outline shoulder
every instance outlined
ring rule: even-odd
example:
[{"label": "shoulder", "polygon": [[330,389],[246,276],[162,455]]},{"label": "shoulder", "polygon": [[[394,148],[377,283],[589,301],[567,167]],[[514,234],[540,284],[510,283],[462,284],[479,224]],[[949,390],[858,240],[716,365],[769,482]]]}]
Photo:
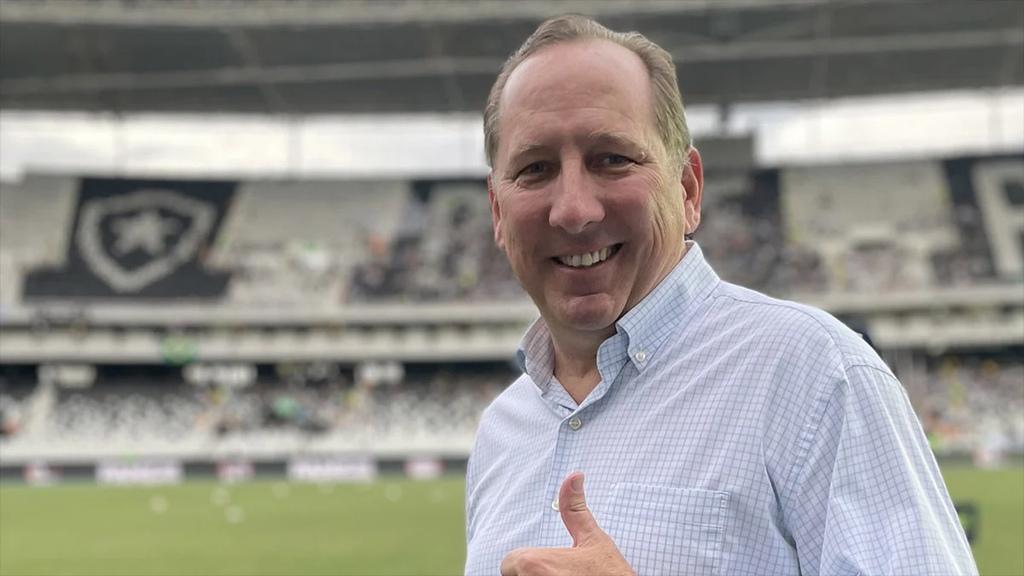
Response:
[{"label": "shoulder", "polygon": [[500,466],[505,459],[522,445],[524,435],[535,433],[538,426],[530,420],[537,418],[538,411],[536,405],[540,401],[538,391],[528,375],[522,374],[500,393],[482,413],[467,466],[467,490],[472,493],[481,477],[486,475],[488,471]]},{"label": "shoulder", "polygon": [[831,367],[838,373],[844,373],[856,367],[864,366],[892,373],[865,338],[824,310],[796,302],[776,298],[723,281],[712,296],[708,313],[724,326],[740,331],[755,346],[791,361],[804,361]]},{"label": "shoulder", "polygon": [[491,427],[505,423],[511,419],[515,419],[517,414],[523,413],[537,396],[537,389],[529,376],[524,373],[518,377],[495,398],[483,411],[481,418],[480,428]]},{"label": "shoulder", "polygon": [[478,455],[491,454],[502,449],[502,445],[517,435],[513,433],[521,429],[523,423],[535,413],[538,400],[538,391],[529,376],[524,373],[517,378],[486,407],[481,416],[476,435],[473,457],[478,459]]},{"label": "shoulder", "polygon": [[902,387],[890,369],[863,337],[823,310],[796,302],[774,298],[758,292],[723,282],[711,297],[705,313],[707,339],[722,340],[714,349],[735,351],[734,361],[752,377],[740,381],[756,383],[749,397],[761,399],[764,431],[767,437],[779,439],[802,437],[802,442],[809,442],[807,435],[818,429],[833,410],[845,410],[851,398],[859,398],[880,408],[890,404],[902,394]]}]

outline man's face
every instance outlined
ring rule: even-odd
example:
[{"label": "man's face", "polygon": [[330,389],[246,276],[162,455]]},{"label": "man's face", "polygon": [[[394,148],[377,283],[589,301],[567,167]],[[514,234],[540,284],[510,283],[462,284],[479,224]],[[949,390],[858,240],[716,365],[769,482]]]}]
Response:
[{"label": "man's face", "polygon": [[507,80],[500,109],[499,142],[489,186],[496,241],[506,253],[514,271],[553,332],[609,334],[618,318],[649,293],[681,258],[687,222],[695,229],[700,209],[700,160],[695,150],[689,160],[695,169],[685,169],[683,159],[668,159],[656,131],[648,73],[641,59],[627,49],[607,41],[577,41],[546,47],[520,64]]}]

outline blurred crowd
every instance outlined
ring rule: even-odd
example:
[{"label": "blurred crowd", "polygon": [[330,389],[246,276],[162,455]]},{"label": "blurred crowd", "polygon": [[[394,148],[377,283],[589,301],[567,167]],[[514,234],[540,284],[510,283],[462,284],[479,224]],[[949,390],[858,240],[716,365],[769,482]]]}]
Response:
[{"label": "blurred crowd", "polygon": [[[373,366],[371,370],[291,366],[261,367],[242,379],[188,378],[178,369],[156,366],[100,370],[95,382],[56,383],[37,376],[35,367],[0,365],[0,437],[7,447],[28,442],[40,446],[118,446],[128,451],[161,446],[169,451],[187,442],[198,450],[280,444],[286,451],[307,441],[330,447],[438,446],[471,440],[480,412],[516,375],[508,365],[460,364]],[[707,174],[702,223],[695,237],[721,278],[784,298],[812,294],[878,294],[903,291],[923,299],[928,289],[1024,282],[1003,232],[1017,225],[1024,184],[1007,180],[1000,189],[974,189],[979,179],[965,167],[959,178],[946,178],[941,162]],[[216,242],[198,256],[203,265],[231,275],[222,304],[323,308],[374,302],[486,302],[526,298],[493,238],[488,194],[482,180],[431,181],[250,183],[235,195]],[[974,453],[979,461],[1006,452],[1024,453],[1024,370],[1018,345],[1014,353],[943,354],[916,350],[921,359],[899,374],[938,453]],[[0,215],[0,314],[21,302],[20,276],[38,265],[59,263],[70,227],[52,226],[57,211],[66,218],[74,199],[73,185],[40,195],[49,180],[4,187],[4,210]],[[70,323],[85,336],[89,325],[84,317]]]},{"label": "blurred crowd", "polygon": [[[984,210],[977,190],[942,180],[940,162],[808,169],[771,169],[707,174],[702,220],[695,237],[722,278],[780,297],[830,293],[877,293],[1024,281],[1019,266],[999,270],[997,248],[1013,251],[995,241],[1018,221],[1019,203],[1012,180],[1005,190],[986,191],[980,198],[995,197],[1006,209]],[[490,208],[485,182],[476,179],[399,182],[246,183],[225,208],[225,222],[212,244],[198,256],[204,268],[230,276],[224,296],[225,304],[318,308],[373,302],[499,301],[526,298],[493,238]],[[52,225],[57,205],[73,203],[73,185],[50,191],[49,179],[4,185],[3,242],[0,251],[0,305],[16,305],[22,296],[18,278],[59,261],[67,230]],[[874,174],[878,185],[858,187],[850,181]]]},{"label": "blurred crowd", "polygon": [[[91,446],[116,446],[125,453],[172,452],[175,447],[192,446],[216,452],[259,446],[292,448],[316,441],[322,446],[371,449],[429,447],[441,449],[453,442],[470,442],[482,411],[515,376],[515,370],[504,364],[411,365],[369,374],[366,370],[342,370],[333,365],[266,367],[250,382],[192,383],[168,368],[103,369],[95,383],[87,387],[69,387],[37,382],[30,370],[6,370],[0,379],[0,428],[5,446],[24,441],[34,446],[88,453]],[[1024,455],[1024,361],[1012,350],[1002,354],[922,356],[899,374],[938,455],[970,455],[980,464],[998,464],[1006,455]]]},{"label": "blurred crowd", "polygon": [[368,251],[369,259],[354,268],[349,298],[354,301],[386,300],[409,301],[471,301],[522,297],[522,293],[503,255],[493,241],[491,218],[486,189],[480,182],[454,184],[425,184],[418,188],[408,202],[398,231],[389,249],[375,252]]},{"label": "blurred crowd", "polygon": [[920,389],[916,391],[916,408],[936,454],[970,453],[977,464],[999,464],[1006,455],[1024,453],[1024,358],[1019,354],[1000,354],[990,354],[975,356],[942,356],[913,367],[900,377],[909,388],[920,384]]},{"label": "blurred crowd", "polygon": [[[928,215],[915,215],[913,193],[900,203],[905,217],[891,216],[885,227],[838,210],[811,230],[793,230],[800,215],[792,213],[794,200],[785,203],[776,170],[741,174],[709,175],[701,226],[695,236],[710,261],[723,279],[778,296],[821,293],[883,293],[895,290],[912,291],[957,285],[985,284],[997,281],[980,208],[972,196]],[[348,299],[352,301],[402,301],[487,300],[524,297],[501,252],[494,246],[487,194],[482,184],[466,184],[452,190],[442,185],[423,186],[407,205],[398,234],[388,243],[365,251],[369,258],[354,267]],[[864,193],[884,197],[892,194],[887,189]]]},{"label": "blurred crowd", "polygon": [[173,452],[175,447],[219,451],[242,447],[298,446],[313,440],[325,447],[377,449],[383,439],[395,446],[443,446],[453,438],[471,442],[480,413],[515,375],[505,364],[409,365],[383,377],[342,370],[335,365],[319,363],[308,369],[304,365],[266,367],[250,381],[190,382],[178,370],[161,367],[105,367],[92,385],[70,387],[52,382],[39,382],[29,370],[6,370],[0,378],[0,430],[8,448],[16,442],[41,448],[45,452],[88,454],[111,446],[126,453]]}]

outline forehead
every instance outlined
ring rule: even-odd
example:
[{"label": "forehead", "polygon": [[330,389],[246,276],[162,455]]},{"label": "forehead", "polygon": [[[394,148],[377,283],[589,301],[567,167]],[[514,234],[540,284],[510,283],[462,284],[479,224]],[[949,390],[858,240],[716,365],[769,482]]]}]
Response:
[{"label": "forehead", "polygon": [[635,138],[645,140],[655,128],[649,75],[643,61],[629,49],[605,40],[581,40],[561,43],[546,47],[524,60],[510,75],[504,89],[499,117],[499,153],[529,143],[524,141],[609,132],[631,134]]}]

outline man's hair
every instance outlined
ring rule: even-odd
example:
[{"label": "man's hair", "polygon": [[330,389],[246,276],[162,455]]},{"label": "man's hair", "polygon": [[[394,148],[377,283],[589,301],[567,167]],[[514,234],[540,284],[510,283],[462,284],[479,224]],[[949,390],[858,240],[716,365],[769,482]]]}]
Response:
[{"label": "man's hair", "polygon": [[526,59],[545,47],[561,43],[582,40],[604,40],[612,42],[630,50],[644,62],[650,78],[652,90],[652,103],[657,131],[670,160],[682,163],[691,143],[682,100],[678,87],[675,67],[671,56],[667,51],[637,32],[624,33],[612,31],[592,19],[578,15],[566,15],[545,20],[504,64],[490,92],[484,111],[484,129],[486,158],[489,166],[493,166],[498,146],[501,98],[509,76]]}]

